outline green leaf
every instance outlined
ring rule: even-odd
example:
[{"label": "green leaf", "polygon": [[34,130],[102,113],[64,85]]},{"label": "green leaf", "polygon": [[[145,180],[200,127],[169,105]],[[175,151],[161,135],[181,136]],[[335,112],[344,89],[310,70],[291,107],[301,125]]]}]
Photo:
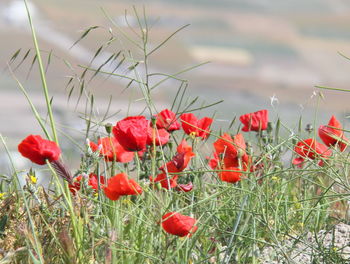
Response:
[{"label": "green leaf", "polygon": [[74,42],[74,43],[70,48],[74,47],[74,46],[88,35],[90,31],[96,29],[100,27],[98,26],[93,26],[91,27],[90,27],[86,30],[84,32],[76,42]]}]

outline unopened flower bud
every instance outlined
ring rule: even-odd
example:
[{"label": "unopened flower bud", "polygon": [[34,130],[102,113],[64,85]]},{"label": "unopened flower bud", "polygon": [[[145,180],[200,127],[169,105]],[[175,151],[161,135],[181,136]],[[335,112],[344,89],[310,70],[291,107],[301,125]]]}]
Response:
[{"label": "unopened flower bud", "polygon": [[114,125],[110,123],[106,123],[108,124],[105,124],[105,129],[109,136],[111,134],[113,126]]},{"label": "unopened flower bud", "polygon": [[261,138],[264,143],[267,143],[268,142],[268,138],[267,135],[262,135]]},{"label": "unopened flower bud", "polygon": [[155,184],[156,190],[162,190],[162,186],[160,182],[158,182]]},{"label": "unopened flower bud", "polygon": [[238,149],[237,153],[237,157],[240,158],[242,158],[244,156],[245,152],[244,150],[240,148],[241,149]]},{"label": "unopened flower bud", "polygon": [[313,130],[313,126],[311,124],[307,124],[305,128],[305,131],[309,133],[311,133]]},{"label": "unopened flower bud", "polygon": [[151,117],[152,128],[153,127],[157,126],[156,125],[157,118],[155,115]]},{"label": "unopened flower bud", "polygon": [[267,129],[267,133],[271,133],[273,131],[273,127],[271,122],[268,122]]}]

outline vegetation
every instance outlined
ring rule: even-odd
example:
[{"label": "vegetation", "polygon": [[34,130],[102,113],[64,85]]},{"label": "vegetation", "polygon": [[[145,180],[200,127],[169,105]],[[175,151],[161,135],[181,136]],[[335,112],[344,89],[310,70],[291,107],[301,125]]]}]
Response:
[{"label": "vegetation", "polygon": [[[172,38],[181,28],[158,45],[150,46],[149,41],[150,28],[145,14],[133,10],[139,25],[138,30],[131,27],[127,33],[111,21],[110,37],[95,53],[92,62],[107,48],[122,40],[131,47],[114,52],[98,67],[79,65],[83,72],[72,75],[67,84],[68,100],[75,93],[87,100],[85,115],[86,127],[81,134],[87,144],[81,145],[68,136],[58,134],[46,79],[42,55],[32,22],[28,13],[36,55],[32,63],[38,65],[46,102],[48,119],[40,115],[20,81],[14,76],[43,131],[42,137],[30,135],[19,144],[19,152],[38,166],[28,167],[25,185],[20,183],[17,169],[10,154],[13,174],[0,180],[0,263],[261,263],[260,252],[265,246],[273,247],[277,253],[276,261],[293,263],[289,253],[283,246],[285,240],[301,241],[307,233],[316,233],[321,229],[329,229],[337,223],[349,221],[348,209],[349,191],[349,162],[346,150],[348,143],[340,123],[333,116],[328,125],[315,123],[304,131],[301,120],[298,130],[294,131],[278,119],[274,122],[268,121],[268,111],[261,110],[233,119],[229,126],[217,128],[211,124],[216,118],[203,115],[203,110],[215,106],[216,102],[206,105],[198,104],[198,98],[188,100],[186,94],[188,82],[181,78],[181,74],[194,69],[197,65],[174,74],[151,72],[149,64],[150,57]],[[97,76],[126,80],[126,92],[141,94],[144,108],[138,115],[123,117],[111,124],[106,121],[116,117],[107,113],[101,117],[95,114],[94,96],[84,85]],[[151,95],[168,79],[179,85],[171,109],[157,109]],[[340,249],[328,249],[320,243],[312,246],[312,263],[347,263]],[[72,141],[82,154],[79,167],[71,168],[64,152],[59,146],[59,141]],[[38,185],[36,173],[44,171],[49,182],[48,189]],[[91,27],[82,34],[79,42],[99,27]],[[10,62],[19,60],[19,53],[15,53]],[[4,138],[0,135],[3,146],[8,152]]]}]

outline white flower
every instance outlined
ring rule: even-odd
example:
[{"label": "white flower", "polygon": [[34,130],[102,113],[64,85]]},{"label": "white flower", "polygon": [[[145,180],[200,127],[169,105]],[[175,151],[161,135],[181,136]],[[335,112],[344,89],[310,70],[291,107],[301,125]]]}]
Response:
[{"label": "white flower", "polygon": [[279,100],[274,93],[273,96],[269,97],[270,99],[270,103],[273,108],[275,105],[275,104],[279,104]]}]

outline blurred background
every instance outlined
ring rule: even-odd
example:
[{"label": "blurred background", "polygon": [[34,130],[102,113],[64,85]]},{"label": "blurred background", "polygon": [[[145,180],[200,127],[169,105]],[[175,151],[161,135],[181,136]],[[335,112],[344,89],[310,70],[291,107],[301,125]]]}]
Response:
[{"label": "blurred background", "polygon": [[[111,55],[121,51],[113,66],[109,64],[101,70],[110,71],[122,61],[122,66],[114,73],[143,76],[142,53],[122,36],[124,31],[139,42],[140,30],[133,6],[142,19],[144,10],[149,28],[149,48],[154,48],[183,25],[190,24],[149,57],[149,72],[168,74],[172,75],[190,67],[209,61],[208,63],[176,77],[188,80],[187,94],[183,97],[189,100],[199,96],[196,107],[212,104],[224,98],[222,103],[206,110],[201,114],[216,114],[215,126],[227,127],[235,116],[263,109],[270,109],[270,119],[273,123],[280,117],[285,124],[293,129],[297,127],[299,116],[303,117],[303,124],[313,123],[317,126],[328,121],[332,113],[347,126],[347,115],[350,109],[348,93],[323,90],[324,99],[317,95],[320,90],[314,87],[318,85],[348,89],[350,82],[350,61],[343,57],[350,55],[350,2],[346,0],[248,0],[151,0],[147,1],[99,0],[31,0],[29,4],[47,72],[48,85],[53,101],[54,114],[60,133],[62,148],[74,150],[74,146],[64,135],[75,138],[78,144],[83,144],[86,113],[93,93],[94,97],[93,121],[114,122],[128,114],[138,114],[143,110],[144,104],[139,88],[135,83],[125,89],[130,81],[106,75],[91,79],[93,72],[87,71],[90,76],[84,84],[84,91],[80,94],[80,78],[85,66],[96,69]],[[21,82],[42,115],[46,116],[45,104],[37,65],[32,66],[34,56],[32,40],[23,1],[17,0],[0,0],[0,132],[4,137],[9,148],[16,153],[17,144],[28,134],[42,134],[28,103],[18,87],[15,77]],[[162,83],[153,93],[157,108],[170,107],[181,82],[173,80]],[[115,37],[114,41],[93,60],[95,52],[110,39],[111,35]],[[79,39],[87,28],[98,25],[73,48],[73,43]],[[149,81],[154,84],[165,76],[155,75]],[[108,108],[110,113],[103,119],[97,119],[105,114]],[[70,151],[71,158],[76,155],[75,151]],[[136,70],[130,69],[137,63]],[[9,63],[13,74],[7,68]],[[4,152],[1,146],[2,157]]]}]

